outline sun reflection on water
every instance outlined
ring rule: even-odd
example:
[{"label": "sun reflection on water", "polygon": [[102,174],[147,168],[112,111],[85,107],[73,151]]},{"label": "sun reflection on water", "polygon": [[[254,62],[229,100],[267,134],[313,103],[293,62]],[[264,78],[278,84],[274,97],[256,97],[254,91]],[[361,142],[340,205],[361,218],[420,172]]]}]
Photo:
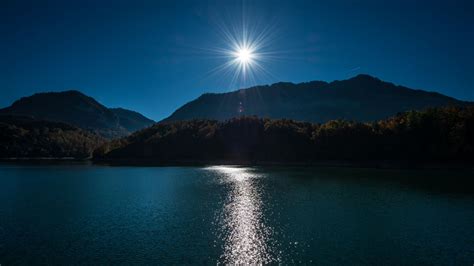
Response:
[{"label": "sun reflection on water", "polygon": [[273,255],[270,245],[270,240],[272,229],[265,224],[263,215],[261,195],[255,181],[260,177],[249,168],[214,166],[206,169],[218,173],[223,182],[230,186],[230,192],[225,201],[222,211],[217,216],[219,227],[219,237],[223,242],[223,253],[219,259],[219,263],[232,264],[258,264],[274,262],[279,260]]}]

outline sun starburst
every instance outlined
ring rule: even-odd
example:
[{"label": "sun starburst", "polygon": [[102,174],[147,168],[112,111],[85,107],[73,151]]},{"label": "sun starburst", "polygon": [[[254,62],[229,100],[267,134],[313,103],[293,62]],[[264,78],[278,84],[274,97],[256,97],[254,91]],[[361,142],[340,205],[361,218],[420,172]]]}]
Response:
[{"label": "sun starburst", "polygon": [[223,62],[210,71],[208,75],[218,76],[220,80],[225,80],[229,82],[229,88],[247,87],[262,83],[268,83],[276,79],[268,70],[267,63],[273,58],[275,58],[275,52],[271,51],[272,43],[275,38],[275,29],[271,24],[267,24],[255,22],[250,23],[250,20],[241,19],[243,20],[232,23],[216,23],[219,35],[218,37],[221,41],[219,47],[207,49]]}]

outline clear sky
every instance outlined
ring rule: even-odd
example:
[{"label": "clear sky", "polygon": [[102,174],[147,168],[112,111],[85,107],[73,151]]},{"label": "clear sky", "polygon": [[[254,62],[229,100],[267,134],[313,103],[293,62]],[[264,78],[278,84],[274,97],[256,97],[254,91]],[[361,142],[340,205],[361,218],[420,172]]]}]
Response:
[{"label": "clear sky", "polygon": [[43,91],[79,90],[110,107],[122,107],[138,111],[155,120],[165,118],[180,106],[206,92],[226,92],[242,85],[231,82],[231,76],[213,72],[215,68],[228,61],[214,53],[229,44],[222,32],[238,31],[243,21],[258,34],[265,31],[270,33],[264,48],[273,55],[261,65],[271,74],[257,75],[248,85],[284,81],[299,82],[315,80],[340,80],[362,73],[373,75],[384,80],[414,88],[435,91],[464,100],[474,100],[474,1],[403,1],[301,1],[297,0],[241,1],[222,0],[198,1],[86,1],[31,1],[1,0],[0,7],[0,107],[6,107],[20,97]]}]

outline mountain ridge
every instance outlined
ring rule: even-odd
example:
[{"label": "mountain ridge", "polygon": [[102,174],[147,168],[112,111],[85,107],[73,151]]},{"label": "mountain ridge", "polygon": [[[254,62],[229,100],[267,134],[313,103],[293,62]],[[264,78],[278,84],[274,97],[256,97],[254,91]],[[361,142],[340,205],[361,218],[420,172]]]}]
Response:
[{"label": "mountain ridge", "polygon": [[67,123],[96,133],[107,138],[120,137],[124,136],[139,129],[152,125],[155,122],[136,112],[122,108],[109,108],[103,105],[93,98],[84,94],[77,90],[69,90],[58,92],[43,92],[20,98],[7,107],[0,110],[0,115],[6,115],[27,116],[37,119]]},{"label": "mountain ridge", "polygon": [[180,107],[168,117],[160,121],[166,122],[196,119],[215,119],[220,121],[244,115],[253,115],[275,119],[280,119],[284,118],[310,122],[324,122],[336,119],[342,119],[362,121],[371,121],[389,117],[399,112],[449,105],[470,105],[474,103],[459,100],[436,92],[432,92],[410,88],[381,80],[375,77],[365,74],[361,74],[349,79],[329,82],[323,81],[312,81],[299,83],[285,82],[280,82],[269,85],[263,85],[222,93],[206,93]]}]

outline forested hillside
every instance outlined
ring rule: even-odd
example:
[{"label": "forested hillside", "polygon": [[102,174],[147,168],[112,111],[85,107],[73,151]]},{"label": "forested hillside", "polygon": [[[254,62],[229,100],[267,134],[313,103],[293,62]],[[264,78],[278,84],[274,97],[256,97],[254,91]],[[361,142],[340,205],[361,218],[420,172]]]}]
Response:
[{"label": "forested hillside", "polygon": [[297,122],[290,120],[279,120],[261,119],[254,117],[241,117],[222,122],[214,120],[197,120],[182,122],[160,123],[124,138],[108,142],[95,151],[95,160],[124,161],[144,161],[160,163],[177,162],[232,162],[255,163],[261,162],[304,163],[322,160],[378,160],[417,161],[472,161],[474,157],[474,107],[447,107],[401,113],[389,119],[366,123],[340,120],[335,120],[320,124]]},{"label": "forested hillside", "polygon": [[0,116],[0,158],[62,158],[66,157],[75,158],[88,158],[96,147],[100,145],[104,142],[103,138],[97,135],[70,125],[58,122],[42,121],[26,117],[10,116]]}]

